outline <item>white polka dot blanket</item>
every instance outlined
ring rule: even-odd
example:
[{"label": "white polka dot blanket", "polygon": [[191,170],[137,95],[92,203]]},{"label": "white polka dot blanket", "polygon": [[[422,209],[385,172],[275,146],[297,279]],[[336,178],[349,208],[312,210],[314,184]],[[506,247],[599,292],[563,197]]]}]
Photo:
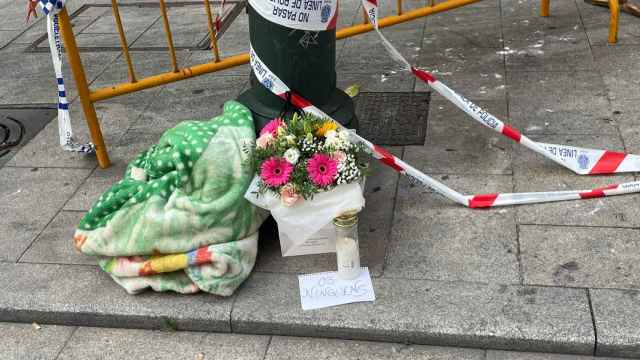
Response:
[{"label": "white polka dot blanket", "polygon": [[137,293],[149,288],[158,291],[173,291],[181,293],[193,293],[202,291],[228,297],[249,275],[254,265],[257,251],[258,229],[267,214],[250,204],[243,196],[254,175],[253,154],[255,143],[255,133],[250,111],[238,102],[230,101],[224,105],[223,114],[208,121],[185,121],[164,133],[157,144],[141,154],[128,166],[123,179],[116,183],[102,195],[80,222],[73,239],[76,247],[82,253],[98,256],[99,266],[130,293]]}]

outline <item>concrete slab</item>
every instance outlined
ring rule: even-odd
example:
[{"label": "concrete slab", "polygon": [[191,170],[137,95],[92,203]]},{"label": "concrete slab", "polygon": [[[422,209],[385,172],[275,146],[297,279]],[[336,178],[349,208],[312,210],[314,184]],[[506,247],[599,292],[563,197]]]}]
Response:
[{"label": "concrete slab", "polygon": [[[640,224],[637,214],[637,195],[630,194],[616,197],[528,205],[517,207],[517,222],[521,224],[588,226],[627,227],[636,227]],[[635,177],[628,175],[580,176],[523,147],[516,147],[513,164],[514,168],[515,192],[574,190],[588,190],[612,184],[633,181]],[[556,144],[561,144],[598,149],[623,150],[619,137],[606,135],[596,136],[554,136],[534,137],[533,140]]]},{"label": "concrete slab", "polygon": [[[454,281],[473,281],[491,283],[510,284],[519,283],[516,226],[514,217],[515,211],[511,208],[498,209],[486,211],[469,209],[453,203],[409,182],[403,178],[398,189],[396,210],[385,270],[385,276],[403,278]],[[457,190],[467,194],[501,192],[509,191],[512,187],[511,176],[484,176],[481,181],[468,176],[450,175],[437,175],[437,179]]]},{"label": "concrete slab", "polygon": [[109,148],[110,158],[112,162],[112,166],[106,169],[96,168],[78,189],[71,199],[64,206],[64,210],[73,210],[88,211],[96,200],[108,189],[115,183],[122,178],[128,164],[132,160],[159,140],[161,133],[149,133],[137,131],[133,131],[127,133],[112,146]]},{"label": "concrete slab", "polygon": [[[380,73],[376,71],[372,73],[349,73],[340,71],[337,75],[337,87],[343,90],[352,85],[360,85],[360,92],[412,92],[416,81],[413,76],[405,72],[398,72],[392,73],[391,71],[384,73]],[[366,71],[366,69],[361,70]]]},{"label": "concrete slab", "polygon": [[640,288],[640,278],[635,267],[638,262],[640,250],[637,240],[640,235],[640,231],[633,229],[542,226],[528,226],[524,225],[519,227],[520,253],[524,284],[536,285],[601,288]]},{"label": "concrete slab", "polygon": [[[171,29],[173,43],[175,47],[186,47],[190,48],[195,47],[208,35],[207,19],[206,14],[201,4],[193,4],[174,7],[170,7],[167,11]],[[162,48],[168,48],[163,22],[161,21],[155,21],[132,45],[132,49],[149,47]]]},{"label": "concrete slab", "polygon": [[0,357],[4,360],[49,359],[55,359],[62,349],[67,339],[72,335],[74,328],[72,327],[47,325],[42,325],[39,330],[30,324],[22,324],[0,323],[0,331],[3,335],[0,339]]},{"label": "concrete slab", "polygon": [[305,359],[309,360],[332,359],[352,360],[363,359],[375,360],[392,359],[439,360],[484,360],[484,351],[473,349],[450,348],[427,346],[383,343],[342,340],[299,338],[275,336],[271,341],[265,360]]},{"label": "concrete slab", "polygon": [[609,96],[613,100],[635,100],[640,99],[640,79],[635,76],[628,76],[640,71],[640,46],[633,46],[593,46],[593,56],[607,87]]},{"label": "concrete slab", "polygon": [[22,254],[56,214],[81,183],[89,174],[89,170],[77,169],[14,168],[5,166],[0,171],[0,197],[5,205],[1,209],[0,226],[3,230],[0,236],[0,244],[4,250],[0,255],[0,260],[7,261],[17,261]]},{"label": "concrete slab", "polygon": [[[165,130],[184,120],[207,120],[219,115],[225,102],[238,96],[248,79],[243,76],[227,76],[217,78],[216,86],[196,87],[189,91],[180,90],[184,86],[194,86],[194,82],[177,83],[167,87],[166,91],[159,94],[149,108],[144,111],[136,122],[132,125],[131,129],[142,131],[149,128]],[[201,78],[193,81],[203,82],[207,78]]]},{"label": "concrete slab", "polygon": [[297,276],[255,272],[239,291],[232,315],[232,327],[235,332],[247,333],[327,337],[327,338],[360,339],[439,345],[452,345],[468,347],[526,349],[588,354],[593,352],[594,335],[585,290],[490,285],[409,280],[400,281],[390,278],[374,279],[375,303],[362,303],[309,311],[302,311],[299,301]]},{"label": "concrete slab", "polygon": [[512,125],[520,129],[527,134],[617,134],[616,126],[612,121],[605,85],[600,75],[590,72],[576,71],[574,72],[511,72],[507,75],[509,108]]},{"label": "concrete slab", "polygon": [[637,113],[640,106],[639,99],[637,100],[630,99],[626,100],[616,98],[611,101],[612,117],[618,126],[619,130],[627,152],[635,154],[640,153],[640,124],[637,120]]},{"label": "concrete slab", "polygon": [[266,350],[269,338],[265,337],[222,334],[207,334],[191,332],[173,332],[161,331],[83,328],[79,328],[57,358],[61,360],[84,359],[96,358],[97,355],[111,359],[137,359],[178,360],[182,359],[189,360],[198,359],[198,355],[207,360],[238,359],[254,360],[262,359]]},{"label": "concrete slab", "polygon": [[594,321],[598,336],[597,338],[596,355],[601,356],[613,356],[637,358],[640,357],[640,316],[638,310],[640,307],[640,292],[628,290],[589,289],[593,310]]},{"label": "concrete slab", "polygon": [[545,36],[533,41],[529,39],[505,41],[505,46],[510,49],[505,51],[506,65],[509,71],[560,71],[583,70],[593,69],[595,66],[589,43],[583,33],[574,34],[566,34]]},{"label": "concrete slab", "polygon": [[166,293],[147,292],[139,295],[128,295],[105,273],[93,266],[0,263],[0,270],[4,276],[0,279],[0,287],[6,290],[0,294],[0,321],[27,322],[37,321],[42,324],[70,324],[87,326],[156,329],[170,329],[221,332],[230,332],[229,320],[233,298],[223,298],[211,295],[201,294],[188,296]]},{"label": "concrete slab", "polygon": [[[0,88],[0,105],[15,104],[45,103],[56,104],[58,100],[57,95],[57,86],[50,55],[46,53],[30,53],[13,56],[11,51],[0,53],[0,61],[3,66],[3,70],[0,74],[0,80],[9,85]],[[86,78],[90,81],[99,75],[109,63],[113,61],[119,53],[113,52],[106,53],[83,53],[80,58],[85,66]],[[66,60],[63,63],[63,74],[67,91],[67,97],[70,102],[76,98],[76,86]]]},{"label": "concrete slab", "polygon": [[7,45],[8,44],[14,39],[20,35],[21,31],[19,30],[0,30],[0,49]]},{"label": "concrete slab", "polygon": [[495,2],[491,2],[485,6],[472,6],[455,9],[451,11],[433,15],[428,17],[422,44],[424,48],[433,50],[440,49],[453,48],[457,50],[467,48],[502,48],[502,34],[500,20],[500,7],[494,6]]},{"label": "concrete slab", "polygon": [[[512,174],[511,157],[513,142],[501,135],[483,126],[454,105],[441,97],[434,97],[430,105],[426,142],[424,146],[406,146],[406,159],[411,165],[419,167],[428,173],[467,174]],[[505,101],[473,101],[478,105],[489,111],[496,116],[506,121],[507,110]]]},{"label": "concrete slab", "polygon": [[[97,163],[94,154],[85,154],[66,151],[59,146],[58,122],[54,119],[35,137],[18,152],[8,164],[12,166],[45,167],[86,168],[91,169],[95,167]],[[128,104],[112,100],[96,104],[98,119],[101,125],[103,137],[108,149],[119,139],[144,107],[144,100],[139,103]],[[75,137],[78,142],[87,142],[91,140],[84,116],[80,104],[75,102],[70,105],[71,121]],[[135,95],[128,95],[132,101]],[[136,98],[142,100],[145,96],[139,96]]]},{"label": "concrete slab", "polygon": [[[434,74],[438,79],[457,92],[470,99],[481,100],[505,100],[506,92],[504,56],[501,51],[491,48],[480,48],[476,47],[466,48],[457,48],[450,45],[440,47],[424,46],[421,51],[416,61],[419,67],[423,67]],[[420,80],[416,80],[415,92],[429,91],[430,87]]]},{"label": "concrete slab", "polygon": [[[371,73],[365,69],[371,69],[379,74],[389,71],[399,71],[400,67],[388,54],[381,43],[378,35],[372,32],[347,39],[341,50],[338,54],[339,57],[336,63],[336,70],[341,72],[354,73],[366,72]],[[384,32],[386,36],[407,59],[408,61],[413,62],[418,56],[421,49],[420,44],[422,40],[424,24],[426,20],[420,19],[409,23],[405,23],[394,26],[394,32]]]},{"label": "concrete slab", "polygon": [[505,351],[488,350],[486,359],[489,360],[616,360],[612,358],[605,358],[589,356],[575,355],[560,354],[538,353],[509,352]]},{"label": "concrete slab", "polygon": [[71,264],[88,265],[96,265],[96,258],[85,255],[79,252],[74,248],[72,239],[75,229],[85,212],[77,212],[61,211],[56,216],[47,226],[21,258],[19,262],[32,263]]}]

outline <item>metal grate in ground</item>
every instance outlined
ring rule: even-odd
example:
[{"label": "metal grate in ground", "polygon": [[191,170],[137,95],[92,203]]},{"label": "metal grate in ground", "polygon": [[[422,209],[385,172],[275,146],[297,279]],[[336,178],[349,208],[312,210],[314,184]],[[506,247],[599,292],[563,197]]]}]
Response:
[{"label": "metal grate in ground", "polygon": [[52,120],[57,117],[57,110],[54,105],[49,106],[43,105],[43,107],[0,107],[0,167],[7,163],[19,149],[34,137]]},{"label": "metal grate in ground", "polygon": [[376,144],[389,145],[423,145],[425,140],[430,97],[430,93],[375,92],[365,92],[359,94],[355,99],[356,113],[359,123],[359,132],[363,137]]}]

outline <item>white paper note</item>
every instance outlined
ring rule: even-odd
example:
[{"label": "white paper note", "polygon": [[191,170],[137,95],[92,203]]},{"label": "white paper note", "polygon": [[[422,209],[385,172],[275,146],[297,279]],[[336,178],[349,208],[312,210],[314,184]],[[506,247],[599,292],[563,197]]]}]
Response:
[{"label": "white paper note", "polygon": [[337,277],[337,272],[327,272],[303,275],[299,275],[299,281],[301,301],[303,310],[308,310],[322,308],[356,302],[375,301],[375,296],[369,271],[367,267],[361,267],[362,271],[356,279],[350,280],[342,280]]}]

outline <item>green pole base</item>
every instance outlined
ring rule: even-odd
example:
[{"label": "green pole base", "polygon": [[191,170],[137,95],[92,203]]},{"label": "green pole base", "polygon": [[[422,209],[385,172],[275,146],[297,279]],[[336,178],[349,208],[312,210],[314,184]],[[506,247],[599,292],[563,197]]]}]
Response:
[{"label": "green pole base", "polygon": [[[284,100],[270,93],[264,94],[269,91],[260,84],[240,94],[237,100],[249,108],[252,112],[257,133],[270,121],[279,116],[283,116],[287,117],[291,116],[296,109],[292,109],[290,104],[287,112],[283,113],[287,106]],[[328,102],[318,107],[323,111],[341,124],[348,128],[357,130],[358,126],[353,100],[345,93],[341,90],[336,88],[331,94]],[[269,104],[264,103],[259,99],[265,99],[266,95],[270,95]]]}]

